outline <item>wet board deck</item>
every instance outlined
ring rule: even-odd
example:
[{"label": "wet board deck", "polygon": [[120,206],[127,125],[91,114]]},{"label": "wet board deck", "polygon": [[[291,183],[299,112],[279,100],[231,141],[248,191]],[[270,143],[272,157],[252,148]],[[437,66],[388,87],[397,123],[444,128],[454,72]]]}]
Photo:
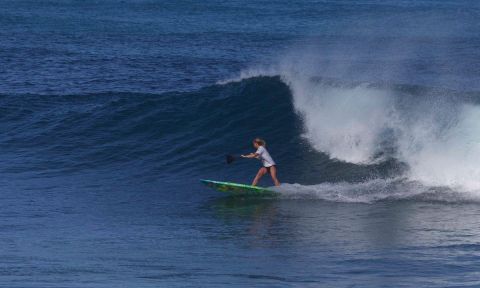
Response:
[{"label": "wet board deck", "polygon": [[209,187],[217,191],[225,193],[236,196],[265,196],[277,194],[277,193],[273,191],[266,188],[261,187],[242,184],[237,183],[225,182],[209,180],[199,180],[204,184]]}]

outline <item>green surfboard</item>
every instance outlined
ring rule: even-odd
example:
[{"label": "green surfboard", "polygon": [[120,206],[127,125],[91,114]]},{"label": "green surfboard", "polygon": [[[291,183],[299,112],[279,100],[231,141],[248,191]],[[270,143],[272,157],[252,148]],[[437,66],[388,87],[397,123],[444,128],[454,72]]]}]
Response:
[{"label": "green surfboard", "polygon": [[235,196],[271,196],[277,194],[277,193],[273,191],[266,188],[261,187],[229,182],[224,182],[209,180],[199,180],[204,184],[209,187],[217,191],[229,194]]}]

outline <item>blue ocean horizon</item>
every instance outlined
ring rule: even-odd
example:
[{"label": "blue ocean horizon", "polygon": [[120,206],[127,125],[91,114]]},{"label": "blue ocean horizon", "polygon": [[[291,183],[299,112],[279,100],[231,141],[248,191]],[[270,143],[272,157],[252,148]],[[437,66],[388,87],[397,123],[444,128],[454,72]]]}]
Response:
[{"label": "blue ocean horizon", "polygon": [[[441,287],[480,287],[477,264],[480,260],[480,164],[480,4],[475,1],[375,1],[175,1],[125,0],[50,1],[4,0],[0,2],[0,240],[0,287]],[[238,159],[227,165],[224,155],[254,152],[251,141],[262,136],[277,165],[281,185],[275,197],[231,197],[202,185],[200,178],[250,184],[261,164],[256,160]],[[273,184],[266,175],[259,185],[270,188]]]}]

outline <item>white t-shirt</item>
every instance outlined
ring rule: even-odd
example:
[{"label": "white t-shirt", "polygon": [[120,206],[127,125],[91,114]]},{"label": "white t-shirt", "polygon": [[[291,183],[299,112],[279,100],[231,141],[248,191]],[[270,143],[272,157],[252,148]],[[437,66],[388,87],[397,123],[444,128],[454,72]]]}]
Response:
[{"label": "white t-shirt", "polygon": [[264,167],[270,167],[274,165],[275,165],[275,163],[269,153],[264,146],[260,146],[255,153],[257,154],[259,159],[261,160]]}]

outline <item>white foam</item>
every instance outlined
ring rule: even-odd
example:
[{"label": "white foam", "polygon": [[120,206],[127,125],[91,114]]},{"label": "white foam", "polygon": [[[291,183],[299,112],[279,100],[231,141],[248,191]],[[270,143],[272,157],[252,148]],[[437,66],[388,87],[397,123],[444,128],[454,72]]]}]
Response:
[{"label": "white foam", "polygon": [[480,195],[467,191],[457,191],[444,187],[427,186],[417,181],[412,181],[402,178],[396,179],[374,179],[359,183],[349,183],[345,182],[335,183],[325,183],[313,185],[289,184],[283,184],[278,187],[271,188],[280,193],[283,199],[311,199],[345,203],[361,203],[368,204],[380,201],[390,201],[420,199],[426,201],[457,202],[480,202]]},{"label": "white foam", "polygon": [[[443,185],[460,189],[466,189],[472,191],[476,191],[480,190],[480,107],[467,104],[461,104],[457,114],[451,116],[451,125],[446,127],[440,128],[433,123],[425,119],[417,122],[405,132],[403,137],[399,140],[399,155],[402,160],[409,164],[410,169],[409,174],[409,178],[421,181],[426,184],[431,185]],[[446,111],[437,111],[437,113],[446,113]]]},{"label": "white foam", "polygon": [[305,128],[305,135],[315,149],[326,153],[332,157],[343,161],[355,163],[368,163],[372,161],[378,146],[378,136],[388,126],[393,108],[391,100],[385,91],[371,89],[361,85],[347,89],[339,87],[330,87],[320,82],[294,79],[290,76],[283,76],[293,93],[294,108],[303,116]]},{"label": "white foam", "polygon": [[393,132],[393,145],[396,149],[395,157],[409,166],[408,176],[412,180],[416,180],[428,185],[454,187],[458,189],[470,191],[480,191],[480,106],[450,102],[439,104],[430,98],[414,100],[414,98],[401,107],[397,106],[399,96],[392,92],[362,85],[351,87],[330,87],[320,82],[294,78],[288,76],[283,76],[292,90],[295,109],[303,116],[305,128],[305,136],[314,148],[342,161],[360,164],[370,164],[380,160],[374,156],[384,151],[381,144],[385,140],[386,131]]}]

